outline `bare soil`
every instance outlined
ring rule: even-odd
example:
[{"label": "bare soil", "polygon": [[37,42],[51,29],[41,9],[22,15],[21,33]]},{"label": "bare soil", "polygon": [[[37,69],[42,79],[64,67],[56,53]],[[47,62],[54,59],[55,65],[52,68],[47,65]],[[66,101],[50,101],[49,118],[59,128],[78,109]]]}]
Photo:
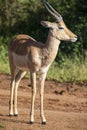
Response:
[{"label": "bare soil", "polygon": [[45,84],[44,104],[44,110],[47,121],[47,125],[43,125],[41,124],[40,113],[39,92],[39,87],[37,83],[37,93],[35,105],[35,122],[33,125],[29,124],[30,115],[31,97],[31,87],[29,87],[29,79],[23,79],[20,84],[20,86],[18,92],[18,105],[19,115],[16,117],[9,117],[9,108],[10,88],[10,76],[5,74],[0,74],[0,130],[87,130],[87,84],[83,84],[67,83],[61,83],[54,81],[46,81]]}]

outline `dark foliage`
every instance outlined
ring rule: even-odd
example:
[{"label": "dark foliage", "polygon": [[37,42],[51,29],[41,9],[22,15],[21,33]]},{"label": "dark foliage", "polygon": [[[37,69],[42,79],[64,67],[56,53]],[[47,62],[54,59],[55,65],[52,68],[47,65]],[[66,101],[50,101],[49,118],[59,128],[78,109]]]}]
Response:
[{"label": "dark foliage", "polygon": [[[45,41],[47,37],[48,29],[43,28],[40,24],[40,21],[43,20],[55,21],[55,20],[47,11],[44,7],[40,0],[0,0],[0,45],[2,45],[2,39],[4,39],[3,41],[4,46],[7,46],[8,43],[6,41],[7,37],[11,37],[9,39],[15,35],[22,33],[31,35],[31,36],[39,41],[41,41],[45,42]],[[65,56],[72,57],[72,58],[79,57],[83,63],[87,56],[87,43],[86,45],[87,37],[87,1],[85,0],[62,0],[49,0],[49,1],[54,8],[62,15],[66,24],[72,31],[78,35],[78,41],[75,43],[71,43],[65,42],[60,45],[60,49],[59,54],[56,59],[57,61],[61,62],[64,58]]]}]

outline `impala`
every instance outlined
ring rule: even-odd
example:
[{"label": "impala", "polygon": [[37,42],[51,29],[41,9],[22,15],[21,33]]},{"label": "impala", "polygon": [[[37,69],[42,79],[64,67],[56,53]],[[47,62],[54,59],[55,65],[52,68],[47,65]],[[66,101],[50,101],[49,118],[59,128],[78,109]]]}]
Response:
[{"label": "impala", "polygon": [[61,41],[69,41],[74,42],[77,40],[77,36],[68,29],[65,24],[61,15],[45,0],[43,0],[43,2],[46,8],[50,13],[52,15],[56,18],[56,22],[41,21],[41,23],[44,27],[49,28],[49,33],[45,44],[41,43],[37,41],[31,37],[27,35],[22,34],[18,35],[13,39],[9,45],[9,49],[8,50],[10,66],[11,74],[11,78],[10,97],[10,104],[9,109],[10,107],[9,114],[11,116],[16,116],[18,115],[17,104],[17,92],[19,84],[19,83],[26,73],[26,71],[30,71],[30,76],[32,88],[32,99],[30,117],[30,122],[31,124],[34,123],[34,105],[36,93],[36,74],[39,73],[40,79],[39,77],[40,93],[40,115],[42,120],[42,124],[46,124],[46,120],[44,115],[43,106],[43,100],[44,88],[44,84],[46,77],[47,72],[50,66],[54,60],[57,54],[60,42]]}]

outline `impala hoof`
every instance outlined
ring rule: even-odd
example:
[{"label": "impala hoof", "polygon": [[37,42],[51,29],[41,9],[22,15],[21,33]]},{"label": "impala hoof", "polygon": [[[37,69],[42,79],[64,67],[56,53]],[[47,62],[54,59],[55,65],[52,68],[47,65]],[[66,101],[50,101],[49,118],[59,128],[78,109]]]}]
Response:
[{"label": "impala hoof", "polygon": [[34,124],[34,122],[32,121],[30,121],[30,124]]},{"label": "impala hoof", "polygon": [[15,115],[13,115],[13,114],[9,114],[10,117]]},{"label": "impala hoof", "polygon": [[42,122],[43,125],[46,125],[46,122]]},{"label": "impala hoof", "polygon": [[18,115],[19,114],[15,114],[13,115],[17,117]]}]

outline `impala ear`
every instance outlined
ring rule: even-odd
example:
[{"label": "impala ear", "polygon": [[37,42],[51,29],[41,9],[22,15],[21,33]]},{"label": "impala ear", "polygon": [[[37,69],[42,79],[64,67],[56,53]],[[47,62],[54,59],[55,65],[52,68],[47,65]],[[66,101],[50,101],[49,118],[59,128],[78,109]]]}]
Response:
[{"label": "impala ear", "polygon": [[41,25],[47,28],[56,29],[58,29],[58,26],[57,28],[56,24],[46,21],[41,21]]},{"label": "impala ear", "polygon": [[47,21],[41,21],[41,25],[47,28],[52,28],[52,23]]}]

